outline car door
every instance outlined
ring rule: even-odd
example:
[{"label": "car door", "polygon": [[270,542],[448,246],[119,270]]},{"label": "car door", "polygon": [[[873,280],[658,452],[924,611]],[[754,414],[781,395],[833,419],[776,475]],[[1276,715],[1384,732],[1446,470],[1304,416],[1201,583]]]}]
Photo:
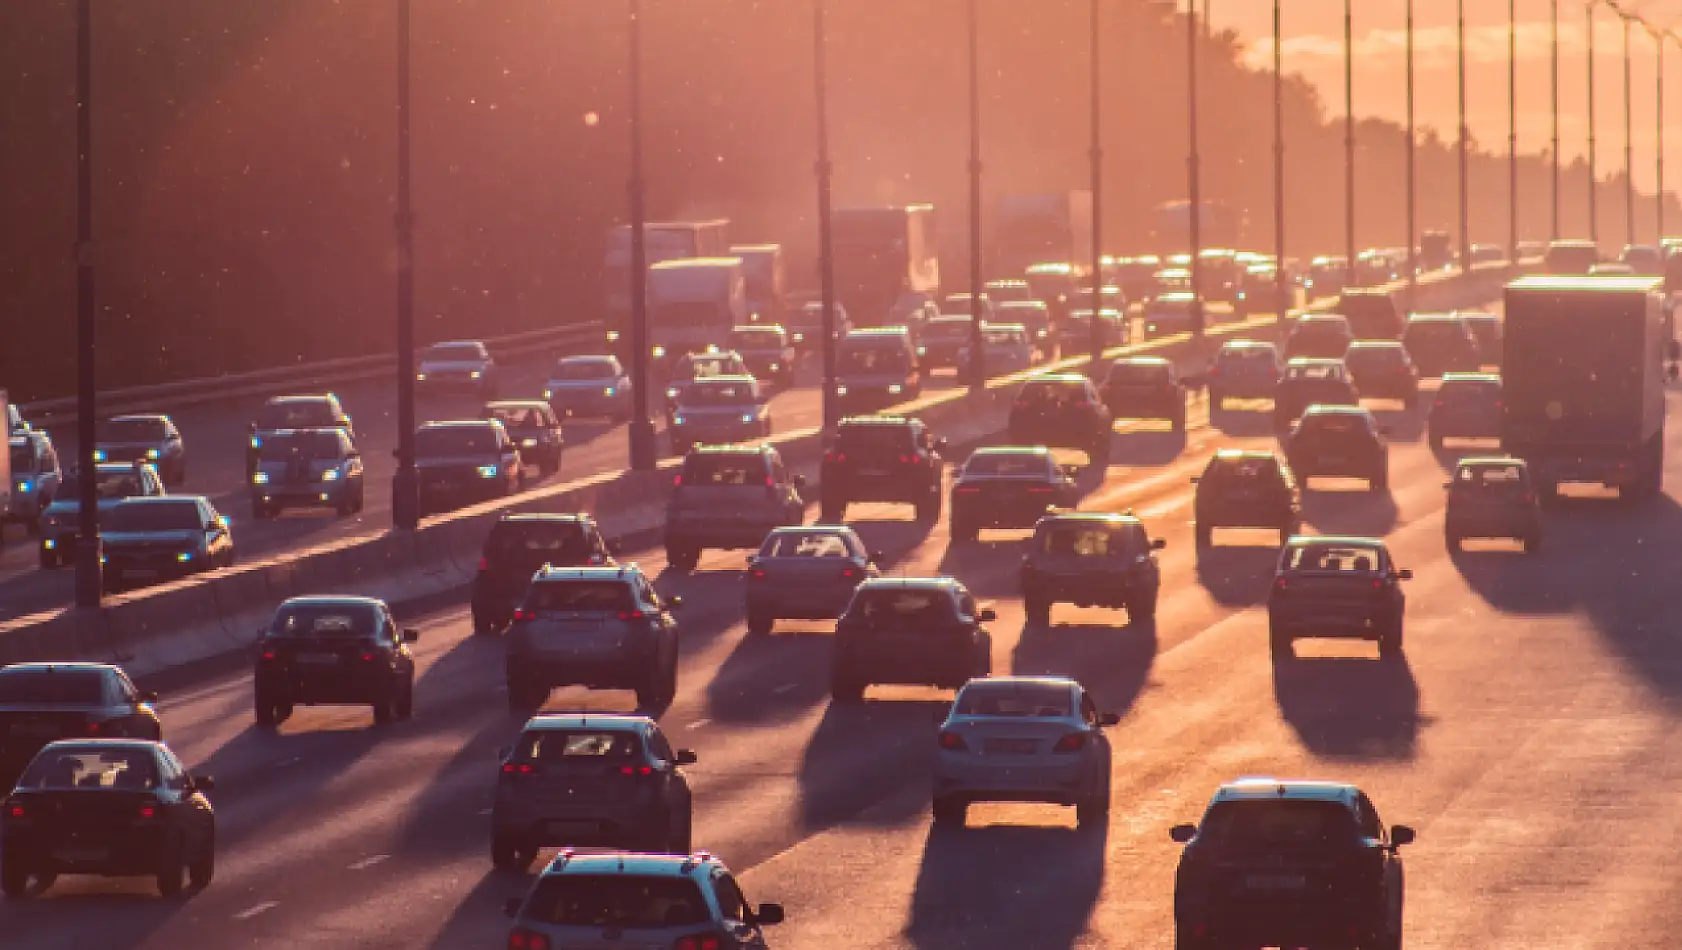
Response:
[{"label": "car door", "polygon": [[1111,752],[1108,738],[1101,727],[1098,710],[1094,702],[1084,689],[1077,686],[1073,688],[1077,694],[1079,715],[1087,730],[1089,737],[1087,764],[1088,778],[1094,788],[1102,788],[1110,766]]},{"label": "car door", "polygon": [[154,746],[162,785],[178,814],[181,827],[198,847],[214,843],[214,813],[204,793],[192,787],[190,774],[168,746]]},{"label": "car door", "polygon": [[754,922],[753,913],[739,887],[731,875],[721,870],[715,873],[713,889],[718,902],[722,923],[740,947],[757,949],[766,947],[763,934],[758,924]]},{"label": "car door", "polygon": [[1403,907],[1405,885],[1402,862],[1397,850],[1390,846],[1388,831],[1370,800],[1364,793],[1359,793],[1355,801],[1355,815],[1362,837],[1378,842],[1383,849],[1383,887],[1388,911],[1386,920],[1391,927],[1399,929]]},{"label": "car door", "polygon": [[689,816],[692,809],[692,793],[685,775],[676,760],[676,754],[668,739],[657,726],[650,726],[645,737],[649,754],[664,765],[668,779],[664,791],[672,814]]}]

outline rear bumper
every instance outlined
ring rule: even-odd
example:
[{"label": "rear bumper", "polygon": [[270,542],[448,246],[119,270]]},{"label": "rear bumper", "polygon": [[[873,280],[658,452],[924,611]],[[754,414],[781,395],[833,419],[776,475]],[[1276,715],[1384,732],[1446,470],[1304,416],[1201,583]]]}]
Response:
[{"label": "rear bumper", "polygon": [[953,522],[961,522],[985,528],[1025,529],[1034,527],[1049,509],[1057,506],[1066,500],[1048,494],[1031,501],[1024,499],[985,498],[979,501],[959,501],[960,496],[954,496],[951,505],[951,517]]},{"label": "rear bumper", "polygon": [[1022,582],[1023,598],[1032,598],[1051,603],[1071,603],[1081,606],[1095,606],[1121,608],[1138,599],[1143,592],[1138,584],[1127,578],[1111,574],[1057,574],[1035,571],[1023,573]]},{"label": "rear bumper", "polygon": [[1465,537],[1518,538],[1539,537],[1543,531],[1540,517],[1532,513],[1491,513],[1466,513],[1450,515],[1445,520],[1445,532],[1449,535]]},{"label": "rear bumper", "polygon": [[875,685],[917,685],[941,688],[959,688],[976,673],[976,655],[967,647],[953,649],[950,656],[907,656],[904,652],[886,648],[840,647],[833,655],[832,666],[834,678]]},{"label": "rear bumper", "polygon": [[1270,627],[1294,635],[1328,638],[1375,640],[1385,633],[1386,621],[1392,613],[1390,608],[1308,602],[1286,606],[1269,606]]},{"label": "rear bumper", "polygon": [[782,525],[774,519],[747,521],[728,519],[708,520],[686,519],[679,521],[668,521],[665,531],[665,546],[672,549],[693,548],[735,549],[758,548],[772,529]]},{"label": "rear bumper", "polygon": [[575,685],[595,689],[632,689],[645,685],[656,671],[655,657],[647,655],[581,659],[527,653],[509,655],[506,673],[507,682],[532,684],[552,688]]},{"label": "rear bumper", "polygon": [[10,861],[20,861],[31,871],[102,876],[129,876],[155,873],[158,869],[163,847],[163,833],[168,827],[123,829],[97,834],[73,837],[64,831],[26,828],[9,828],[0,839],[0,847]]},{"label": "rear bumper", "polygon": [[974,762],[954,762],[956,755],[944,752],[936,759],[933,786],[935,796],[969,802],[991,801],[1012,802],[1033,802],[1068,805],[1077,804],[1088,783],[1078,755],[1069,757],[1074,761],[1049,765],[1003,764],[994,760],[1011,757],[966,754],[963,758],[981,760]]},{"label": "rear bumper", "polygon": [[279,668],[260,666],[254,678],[254,688],[273,701],[298,705],[354,705],[384,701],[394,687],[394,674],[385,669],[367,671],[351,669],[303,670],[291,665]]},{"label": "rear bumper", "polygon": [[745,604],[748,613],[768,614],[778,619],[831,620],[838,618],[853,597],[854,587],[837,585],[833,588],[798,587],[780,584],[770,579],[762,581],[749,580]]},{"label": "rear bumper", "polygon": [[551,847],[574,845],[631,845],[662,829],[665,818],[658,808],[644,804],[628,805],[611,802],[589,805],[546,806],[541,804],[505,803],[499,801],[493,807],[492,818],[493,836],[519,840],[528,846]]},{"label": "rear bumper", "polygon": [[821,477],[822,494],[828,499],[839,502],[917,503],[929,498],[933,492],[933,486],[923,479],[890,474],[877,476],[841,472],[826,468]]}]

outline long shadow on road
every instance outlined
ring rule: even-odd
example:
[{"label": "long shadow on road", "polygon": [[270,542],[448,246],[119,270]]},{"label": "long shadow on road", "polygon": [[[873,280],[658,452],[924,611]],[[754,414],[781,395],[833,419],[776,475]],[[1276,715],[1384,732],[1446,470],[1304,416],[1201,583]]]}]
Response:
[{"label": "long shadow on road", "polygon": [[1197,550],[1196,573],[1198,582],[1218,604],[1227,607],[1244,607],[1259,604],[1266,600],[1279,556],[1279,549],[1271,545],[1218,545]]},{"label": "long shadow on road", "polygon": [[1012,659],[1012,673],[1070,676],[1090,691],[1101,710],[1126,713],[1147,685],[1158,647],[1154,624],[1130,623],[1125,626],[1112,627],[1083,624],[1054,624],[1048,627],[1024,626]]},{"label": "long shadow on road", "polygon": [[1682,572],[1682,505],[1667,495],[1640,504],[1591,500],[1567,501],[1551,513],[1542,560],[1569,565],[1559,583],[1567,585],[1599,634],[1631,671],[1637,674],[1670,704],[1682,704],[1682,633],[1675,622],[1676,604],[1674,585]]},{"label": "long shadow on road", "polygon": [[1314,487],[1303,491],[1303,518],[1324,534],[1351,535],[1382,538],[1394,528],[1398,519],[1398,508],[1392,494],[1386,490],[1329,490],[1332,483],[1317,478]]},{"label": "long shadow on road", "polygon": [[978,947],[1009,947],[1024,950],[1064,950],[1075,945],[1087,928],[1087,922],[1100,895],[1105,872],[1107,830],[1078,830],[1065,827],[1009,827],[996,825],[983,828],[932,828],[926,840],[905,935],[919,950],[967,950]]},{"label": "long shadow on road", "polygon": [[1282,717],[1293,728],[1306,748],[1316,756],[1349,759],[1410,759],[1415,755],[1417,735],[1421,725],[1418,686],[1406,658],[1392,660],[1338,657],[1295,657],[1278,659],[1273,666],[1274,694]]},{"label": "long shadow on road", "polygon": [[[929,786],[938,715],[943,715],[951,706],[949,698],[901,700],[867,698],[863,703],[830,704],[807,746],[798,775],[801,820],[805,833],[815,832],[855,818],[860,812],[916,782]],[[899,796],[910,804],[892,814],[872,813],[871,824],[894,825],[914,816],[922,806],[906,796]]]}]

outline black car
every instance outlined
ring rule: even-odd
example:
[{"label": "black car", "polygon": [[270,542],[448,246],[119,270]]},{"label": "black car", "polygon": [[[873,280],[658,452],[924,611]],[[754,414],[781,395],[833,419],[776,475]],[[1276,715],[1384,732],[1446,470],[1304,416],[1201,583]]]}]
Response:
[{"label": "black car", "polygon": [[1276,389],[1274,400],[1274,422],[1277,429],[1285,430],[1311,405],[1336,405],[1359,406],[1360,394],[1341,359],[1317,359],[1299,358],[1290,361]]},{"label": "black car", "polygon": [[541,706],[555,686],[581,685],[593,689],[634,689],[641,707],[654,707],[670,703],[677,691],[679,628],[670,612],[682,606],[681,597],[662,598],[636,564],[626,565],[543,569],[532,581],[507,637],[506,680],[510,710],[531,712]]},{"label": "black car", "polygon": [[1298,319],[1288,335],[1283,353],[1287,360],[1302,358],[1327,359],[1341,359],[1355,337],[1348,320],[1340,314],[1307,314]]},{"label": "black car", "polygon": [[1403,941],[1404,878],[1399,849],[1415,840],[1414,830],[1401,824],[1386,830],[1369,798],[1354,786],[1340,783],[1253,778],[1225,784],[1215,793],[1199,825],[1179,825],[1170,830],[1172,840],[1184,845],[1175,879],[1174,908],[1177,950],[1207,950],[1243,946],[1400,948]]},{"label": "black car", "polygon": [[1320,637],[1377,641],[1380,658],[1399,657],[1403,646],[1405,601],[1400,582],[1411,579],[1411,571],[1396,568],[1383,541],[1372,538],[1328,536],[1292,537],[1282,551],[1268,600],[1270,650],[1277,657],[1290,656],[1294,638]]},{"label": "black car", "polygon": [[354,443],[356,435],[351,418],[344,411],[337,396],[331,393],[310,395],[276,396],[267,400],[255,420],[248,424],[249,436],[246,451],[246,470],[248,475],[256,468],[258,456],[267,435],[280,431],[306,429],[337,428],[344,430]]},{"label": "black car", "polygon": [[727,338],[727,346],[741,356],[752,376],[765,383],[773,382],[784,388],[793,385],[798,357],[786,330],[780,325],[768,323],[733,327]]},{"label": "black car", "polygon": [[1444,486],[1447,491],[1445,511],[1445,539],[1450,552],[1460,552],[1464,538],[1512,538],[1520,541],[1526,554],[1540,550],[1543,538],[1543,524],[1539,500],[1524,459],[1503,456],[1462,457],[1452,477]]},{"label": "black car", "polygon": [[1186,425],[1187,388],[1179,376],[1172,360],[1159,356],[1122,357],[1111,364],[1101,391],[1104,401],[1114,418],[1159,419],[1168,420],[1174,432],[1184,432]]},{"label": "black car", "polygon": [[992,640],[984,625],[997,619],[994,610],[981,608],[967,588],[951,577],[896,577],[868,579],[860,586],[836,626],[831,663],[832,697],[839,702],[859,702],[869,684],[925,685],[957,690],[972,678],[990,675]]},{"label": "black car", "polygon": [[1213,529],[1220,527],[1275,529],[1279,531],[1281,545],[1300,530],[1300,491],[1289,466],[1274,453],[1239,450],[1221,450],[1213,456],[1201,475],[1191,478],[1196,487],[1194,509],[1196,543],[1199,548],[1211,546]]},{"label": "black car", "polygon": [[878,415],[846,418],[840,422],[834,441],[829,445],[820,467],[821,519],[831,524],[843,521],[849,504],[864,502],[913,504],[918,521],[931,524],[940,518],[945,462],[942,454],[947,448],[946,440],[934,437],[920,420],[902,416]]},{"label": "black car", "polygon": [[10,783],[44,745],[57,739],[117,736],[162,739],[161,725],[153,706],[157,699],[154,693],[140,692],[119,667],[104,664],[74,663],[21,663],[0,667],[0,785]]},{"label": "black car", "polygon": [[1481,348],[1468,322],[1457,313],[1415,314],[1410,316],[1401,338],[1423,377],[1438,377],[1451,372],[1478,372],[1483,362]]},{"label": "black car", "polygon": [[1027,528],[1035,526],[1050,508],[1073,508],[1079,502],[1079,492],[1072,476],[1074,466],[1061,466],[1044,446],[999,446],[977,449],[968,460],[953,483],[951,505],[951,535],[954,542],[974,541],[982,528]]},{"label": "black car", "polygon": [[308,596],[289,599],[278,608],[269,628],[261,632],[254,675],[254,703],[257,725],[271,729],[287,719],[298,705],[370,705],[377,724],[409,719],[413,714],[415,663],[409,646],[419,638],[415,630],[399,630],[386,603],[369,598],[344,596]]},{"label": "black car", "polygon": [[1344,358],[1345,365],[1360,395],[1366,398],[1397,400],[1410,410],[1418,404],[1420,375],[1404,345],[1396,340],[1356,340],[1349,346]]},{"label": "black car", "polygon": [[1485,366],[1501,367],[1504,344],[1504,329],[1500,317],[1493,313],[1478,311],[1457,311],[1456,313],[1468,326],[1477,342],[1480,361]]},{"label": "black car", "polygon": [[513,494],[523,489],[525,481],[519,449],[501,423],[488,420],[458,420],[424,423],[415,434],[414,446],[421,514],[428,515]]},{"label": "black car", "polygon": [[509,436],[517,445],[521,463],[538,467],[540,474],[546,477],[553,475],[561,469],[565,442],[562,423],[548,402],[540,399],[526,400],[495,400],[486,404],[483,413],[484,418],[500,422]]},{"label": "black car", "polygon": [[159,741],[136,738],[58,740],[44,747],[24,771],[0,811],[0,892],[16,900],[47,889],[62,874],[111,877],[152,876],[161,895],[173,898],[188,884],[196,891],[210,885],[215,867],[215,816],[206,794],[215,789],[211,777],[189,774],[173,753]]},{"label": "black car", "polygon": [[1285,369],[1285,364],[1273,343],[1248,340],[1230,340],[1223,344],[1208,370],[1206,380],[1210,409],[1221,409],[1229,399],[1271,399],[1276,395],[1277,384]]},{"label": "black car", "polygon": [[[1404,314],[1394,296],[1383,287],[1346,288],[1341,292],[1334,311],[1345,317],[1356,339],[1397,339],[1403,330]],[[1391,278],[1388,268],[1377,276],[1379,283],[1387,283]]]},{"label": "black car", "polygon": [[1140,519],[1128,514],[1097,512],[1070,512],[1047,515],[1038,523],[1021,567],[1021,584],[1027,623],[1044,626],[1049,623],[1051,607],[1057,603],[1072,603],[1081,608],[1097,606],[1128,610],[1130,624],[1148,624],[1154,621],[1161,574],[1154,552],[1167,546],[1163,539],[1150,539]]},{"label": "black car", "polygon": [[1503,401],[1503,381],[1499,375],[1480,373],[1449,373],[1444,376],[1430,410],[1427,422],[1428,439],[1432,449],[1441,449],[1448,438],[1480,439],[1499,439],[1502,419]]},{"label": "black car", "polygon": [[881,411],[919,398],[922,391],[916,346],[909,331],[902,327],[873,327],[853,330],[836,345],[836,397],[843,415],[859,415]]},{"label": "black car", "polygon": [[1084,376],[1076,373],[1060,373],[1037,376],[1023,383],[1012,405],[1008,423],[1009,439],[1012,443],[1085,450],[1094,466],[1108,466],[1114,417],[1104,404],[1094,384]]},{"label": "black car", "polygon": [[170,496],[129,498],[121,501],[103,515],[100,533],[103,546],[104,578],[107,588],[116,589],[135,579],[168,580],[196,573],[206,573],[232,564],[236,556],[229,521],[218,513],[208,498],[201,496],[174,495]]},{"label": "black car", "polygon": [[486,634],[503,630],[511,623],[516,610],[525,597],[532,577],[545,566],[566,567],[614,564],[615,542],[605,539],[590,514],[518,513],[504,515],[493,525],[485,544],[472,585],[471,606],[474,633]]},{"label": "black car", "polygon": [[1357,406],[1336,406],[1314,405],[1294,424],[1284,442],[1284,449],[1291,469],[1304,488],[1312,477],[1341,477],[1366,479],[1372,492],[1387,490],[1388,448],[1384,436],[1389,430],[1378,425],[1369,411]]},{"label": "black car", "polygon": [[974,330],[972,317],[965,315],[943,315],[925,323],[920,339],[921,353],[920,367],[926,372],[932,373],[936,369],[947,367],[958,370],[960,352],[972,342]]},{"label": "black car", "polygon": [[502,750],[492,808],[491,857],[496,868],[524,872],[543,847],[585,845],[614,846],[640,852],[690,854],[693,796],[681,766],[696,762],[694,751],[674,749],[654,721],[644,714],[542,714],[527,721],[514,746]]}]

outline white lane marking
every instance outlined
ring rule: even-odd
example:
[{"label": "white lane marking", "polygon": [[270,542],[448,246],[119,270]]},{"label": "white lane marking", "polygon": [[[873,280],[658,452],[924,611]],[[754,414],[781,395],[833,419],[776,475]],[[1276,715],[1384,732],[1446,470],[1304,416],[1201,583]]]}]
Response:
[{"label": "white lane marking", "polygon": [[711,723],[711,720],[707,718],[700,718],[686,725],[685,728],[691,730],[699,729]]},{"label": "white lane marking", "polygon": [[779,695],[794,690],[799,685],[796,683],[787,683],[773,688],[772,692]]},{"label": "white lane marking", "polygon": [[360,871],[374,866],[388,860],[391,856],[388,854],[375,854],[348,865],[348,869],[354,871]]},{"label": "white lane marking", "polygon": [[277,901],[265,901],[237,913],[233,916],[235,920],[248,920],[268,911],[279,905]]},{"label": "white lane marking", "polygon": [[494,809],[490,808],[484,808],[477,813],[481,816],[488,816],[493,814]]}]

